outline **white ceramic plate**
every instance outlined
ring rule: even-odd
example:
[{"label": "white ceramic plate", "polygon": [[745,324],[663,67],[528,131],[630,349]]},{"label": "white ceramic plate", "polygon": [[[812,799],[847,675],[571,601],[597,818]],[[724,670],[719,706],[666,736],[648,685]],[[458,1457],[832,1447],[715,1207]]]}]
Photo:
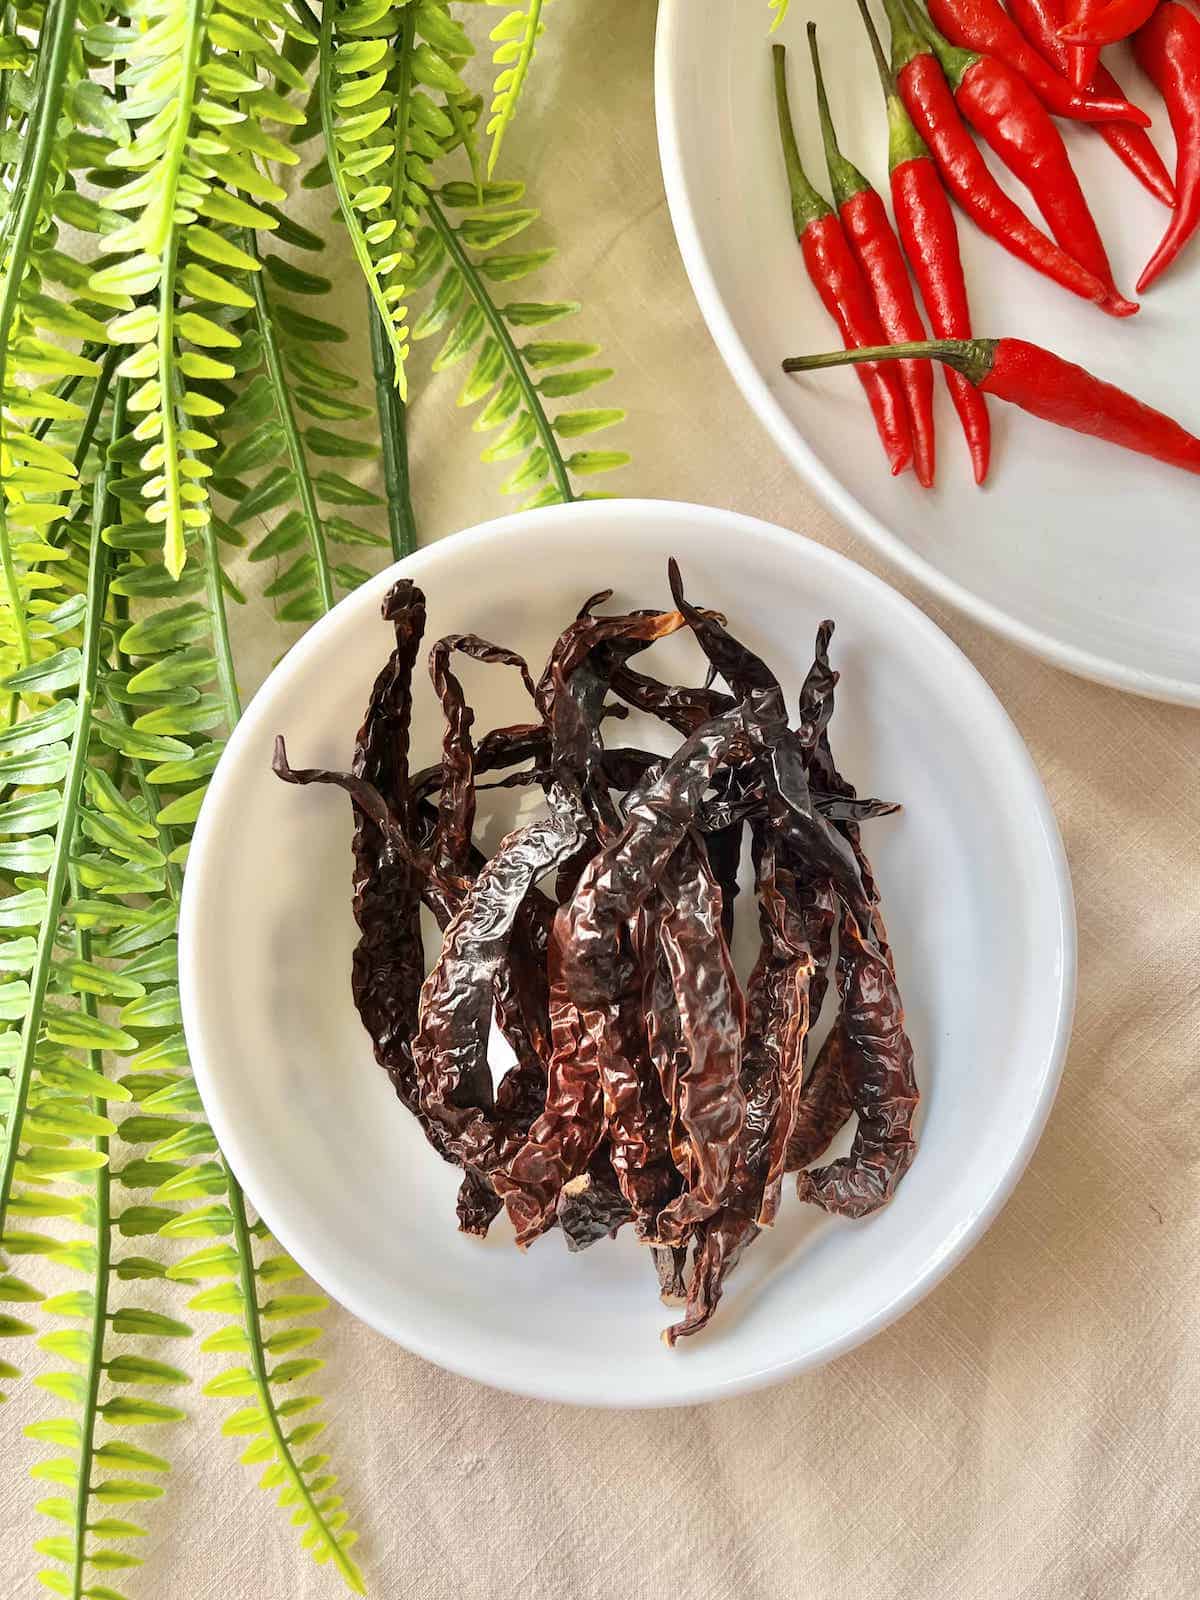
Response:
[{"label": "white ceramic plate", "polygon": [[[502,1218],[484,1243],[455,1232],[457,1173],[436,1159],[378,1068],[351,1001],[350,804],[335,790],[288,788],[269,772],[273,735],[285,732],[294,764],[347,765],[372,682],[391,645],[378,609],[395,569],[350,596],[296,645],[252,701],[213,779],[191,850],[181,927],[181,971],[187,1034],[205,1107],[237,1175],[281,1242],[344,1306],[413,1351],[469,1376],[535,1396],[617,1406],[709,1399],[780,1378],[852,1347],[913,1304],[957,1261],[995,1215],[1033,1148],[1052,1100],[1068,1036],[1074,980],[1073,912],[1067,870],[1053,817],[1026,749],[982,678],[929,620],[887,586],[837,555],[775,527],[723,512],[661,502],[611,501],[516,515],[432,546],[402,566],[429,597],[429,641],[450,630],[476,630],[542,661],[554,636],[588,593],[612,584],[615,608],[664,602],[668,555],[680,557],[690,594],[729,613],[735,627],[798,691],[819,618],[836,617],[835,661],[843,673],[833,731],[839,760],[862,791],[903,800],[903,816],[871,824],[870,847],[881,881],[923,1089],[921,1152],[890,1208],[860,1224],[830,1220],[788,1198],[778,1225],[745,1255],[711,1329],[672,1353],[658,1339],[667,1319],[643,1248],[626,1236],[570,1257],[555,1233],[520,1255]],[[526,718],[516,673],[462,666],[480,728]],[[414,722],[414,763],[437,757],[441,718],[423,681]],[[649,652],[650,671],[700,673],[700,659],[681,635]],[[484,836],[494,843],[507,817],[487,812]],[[634,723],[622,724],[622,742],[643,736]]]},{"label": "white ceramic plate", "polygon": [[[778,368],[785,354],[836,348],[838,339],[807,278],[792,232],[773,104],[764,0],[662,0],[659,11],[655,94],[663,172],[676,233],[694,291],[720,352],[751,405],[793,464],[846,523],[937,594],[1058,665],[1104,682],[1159,698],[1200,705],[1200,480],[1041,422],[993,401],[993,470],[985,491],[974,489],[957,420],[938,381],[938,487],[927,495],[911,475],[890,479],[856,379],[846,371],[787,379]],[[1011,258],[960,215],[959,228],[977,335],[1018,335],[1045,344],[1200,430],[1199,246],[1153,289],[1137,316],[1120,323],[1077,300]],[[887,142],[881,90],[853,0],[794,0],[778,36],[788,44],[792,108],[809,177],[829,194],[813,102],[805,23],[817,21],[833,110],[844,151],[887,196]],[[1096,135],[1061,124],[1121,284],[1128,292],[1162,232],[1167,212],[1143,191]],[[1162,126],[1154,130],[1170,166],[1174,157],[1162,103],[1132,63],[1120,62],[1117,76]]]}]

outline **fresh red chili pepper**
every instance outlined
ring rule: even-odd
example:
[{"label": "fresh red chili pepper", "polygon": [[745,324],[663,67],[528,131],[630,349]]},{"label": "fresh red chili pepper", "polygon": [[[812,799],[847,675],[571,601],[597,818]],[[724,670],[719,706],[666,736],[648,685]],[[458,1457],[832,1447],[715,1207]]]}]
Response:
[{"label": "fresh red chili pepper", "polygon": [[1084,122],[1125,121],[1141,127],[1149,126],[1150,117],[1121,96],[1111,97],[1079,92],[1053,70],[1035,50],[997,0],[926,0],[929,14],[937,28],[956,45],[1002,61],[1015,70],[1046,107],[1056,115]]},{"label": "fresh red chili pepper", "polygon": [[1169,417],[1082,368],[1038,346],[1017,338],[929,341],[925,345],[895,346],[786,359],[784,371],[800,372],[858,362],[927,356],[950,364],[980,389],[1057,425],[1099,438],[1190,472],[1200,473],[1200,439]]},{"label": "fresh red chili pepper", "polygon": [[1121,299],[1114,283],[1106,251],[1060,135],[1050,115],[1019,73],[997,58],[952,46],[913,2],[913,13],[918,30],[933,50],[951,86],[956,103],[974,129],[1030,191],[1059,246],[1107,286],[1120,315],[1135,313],[1137,306]]},{"label": "fresh red chili pepper", "polygon": [[[1076,44],[1068,46],[1059,38],[1058,42],[1067,52],[1067,76],[1077,89],[1083,90],[1093,83],[1100,68],[1100,51],[1097,46]],[[1061,16],[1056,23],[1054,31],[1057,40],[1058,29],[1068,22],[1088,22],[1094,15],[1105,0],[1068,0],[1069,15]]]},{"label": "fresh red chili pepper", "polygon": [[[865,0],[856,0],[873,50],[885,99],[889,132],[889,172],[894,214],[904,249],[917,281],[933,331],[939,337],[971,338],[970,313],[954,215],[929,150],[900,98]],[[956,373],[946,367],[945,378],[967,442],[976,483],[984,483],[990,458],[990,422],[985,398]]]},{"label": "fresh red chili pepper", "polygon": [[1200,224],[1200,21],[1190,9],[1174,0],[1166,0],[1133,40],[1136,59],[1161,93],[1166,104],[1176,142],[1176,210],[1161,241],[1138,280],[1138,292],[1144,291],[1168,268]]},{"label": "fresh red chili pepper", "polygon": [[[773,46],[776,107],[790,192],[794,227],[809,276],[848,348],[881,342],[885,336],[867,284],[847,242],[842,226],[826,201],[809,183],[801,163],[788,104],[784,46]],[[912,438],[904,392],[898,374],[865,370],[862,381],[893,475],[900,474],[912,459]]]},{"label": "fresh red chili pepper", "polygon": [[[862,173],[840,152],[820,63],[815,24],[810,21],[808,28],[821,130],[834,203],[852,249],[870,287],[886,338],[893,340],[923,339],[924,331],[903,254],[880,197]],[[932,486],[935,469],[935,448],[932,371],[927,363],[905,363],[900,366],[912,431],[915,473],[922,486]]]},{"label": "fresh red chili pepper", "polygon": [[[1150,193],[1169,207],[1175,206],[1175,189],[1166,166],[1146,131],[1124,122],[1094,123],[1095,131]],[[1065,16],[1063,0],[1007,0],[1012,16],[1026,37],[1060,73],[1071,71],[1075,54],[1087,47],[1069,47],[1057,34]],[[1109,96],[1122,96],[1121,87],[1108,68],[1097,60],[1085,85]]]},{"label": "fresh red chili pepper", "polygon": [[1086,16],[1080,15],[1059,30],[1060,36],[1069,43],[1101,47],[1118,42],[1132,35],[1153,16],[1159,0],[1108,0],[1108,3]]},{"label": "fresh red chili pepper", "polygon": [[1129,303],[1116,300],[1104,283],[1042,233],[999,186],[966,128],[940,65],[908,21],[901,0],[883,0],[892,30],[892,61],[897,88],[907,110],[932,151],[946,187],[980,229],[1033,268],[1071,292],[1114,315],[1128,315]]}]

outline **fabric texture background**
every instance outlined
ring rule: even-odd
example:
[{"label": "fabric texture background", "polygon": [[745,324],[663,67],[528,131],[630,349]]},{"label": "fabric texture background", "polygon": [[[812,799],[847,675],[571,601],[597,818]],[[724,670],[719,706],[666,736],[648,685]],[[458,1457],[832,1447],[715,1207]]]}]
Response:
[{"label": "fabric texture background", "polygon": [[[647,1413],[591,1413],[497,1394],[421,1362],[332,1307],[322,1348],[330,1442],[375,1600],[514,1600],[547,1594],[566,1600],[857,1600],[864,1595],[971,1600],[1185,1600],[1200,1589],[1196,1456],[1200,1440],[1200,1207],[1197,1202],[1200,1011],[1200,715],[1123,696],[1054,671],[885,574],[942,624],[985,674],[1028,742],[1064,831],[1078,903],[1080,982],[1075,1034],[1059,1099],[1025,1178],[984,1241],[926,1301],[862,1350],[780,1387],[710,1407]],[[635,452],[634,466],[603,487],[718,504],[780,522],[883,571],[792,474],[735,390],[701,322],[676,251],[657,166],[652,105],[653,0],[579,0],[556,8],[503,168],[524,178],[562,254],[539,281],[538,295],[581,299],[580,337],[595,335],[618,374],[595,403],[627,405],[630,422],[608,437]],[[195,1376],[188,1423],[146,1440],[176,1463],[165,1501],[147,1510],[146,1566],[118,1586],[146,1600],[314,1600],[341,1592],[332,1568],[316,1569],[219,1426],[228,1406],[197,1391],[226,1358],[201,1356],[193,1342],[183,1358]],[[425,349],[416,360],[411,442],[415,505],[425,541],[498,513],[500,469],[480,466],[473,437],[453,408],[454,375],[424,384]],[[26,1380],[0,1415],[0,1600],[38,1593],[33,1539],[56,1530],[32,1511],[42,1492],[25,1468],[47,1453],[21,1431],[52,1402]],[[280,632],[260,626],[239,641],[245,689],[257,683],[280,649]],[[361,297],[351,272],[344,315],[362,335]],[[18,1359],[47,1362],[24,1340]]]}]

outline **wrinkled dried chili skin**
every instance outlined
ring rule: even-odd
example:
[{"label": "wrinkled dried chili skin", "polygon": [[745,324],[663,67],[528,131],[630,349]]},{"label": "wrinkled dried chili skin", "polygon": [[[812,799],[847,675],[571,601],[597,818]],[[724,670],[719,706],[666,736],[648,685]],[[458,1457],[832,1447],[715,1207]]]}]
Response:
[{"label": "wrinkled dried chili skin", "polygon": [[661,943],[671,975],[686,1055],[674,1085],[677,1104],[672,1107],[688,1145],[689,1186],[659,1217],[658,1241],[676,1246],[686,1239],[691,1229],[718,1209],[729,1184],[736,1148],[747,1111],[741,1084],[742,1036],[745,1014],[721,924],[722,907],[720,891],[699,850],[691,870],[682,872],[675,900],[662,922]]},{"label": "wrinkled dried chili skin", "polygon": [[496,1187],[504,1196],[520,1242],[528,1242],[547,1226],[559,1188],[584,1168],[603,1132],[603,1099],[598,1062],[600,1054],[623,1055],[619,1031],[620,998],[632,980],[622,966],[620,934],[645,903],[688,826],[714,774],[726,766],[750,759],[762,738],[763,708],[748,701],[694,732],[648,787],[629,797],[625,829],[615,842],[598,853],[586,870],[571,904],[559,910],[550,944],[552,1053],[545,1109],[524,1147],[496,1177]]},{"label": "wrinkled dried chili skin", "polygon": [[444,1130],[444,1149],[460,1162],[486,1167],[498,1159],[503,1130],[493,1111],[493,1087],[487,1051],[496,977],[506,957],[519,912],[537,879],[577,846],[581,824],[571,805],[562,797],[550,816],[511,832],[480,871],[445,935],[440,956],[421,991],[419,1025],[412,1047],[421,1107],[426,1118]]},{"label": "wrinkled dried chili skin", "polygon": [[[410,863],[396,851],[379,821],[355,806],[353,842],[353,909],[360,936],[352,960],[352,995],[379,1061],[407,1109],[417,1112],[416,1084],[411,1054],[424,962],[420,922],[420,878]],[[408,765],[412,675],[426,624],[424,594],[405,578],[389,589],[381,611],[395,629],[395,648],[373,685],[364,721],[356,740],[352,772],[376,790],[403,826],[409,814]]]},{"label": "wrinkled dried chili skin", "polygon": [[[708,1324],[737,1259],[776,1213],[782,1171],[817,1160],[853,1111],[860,1121],[849,1158],[798,1177],[801,1197],[852,1216],[883,1204],[912,1159],[916,1084],[874,878],[859,838],[859,822],[895,808],[859,797],[837,769],[827,737],[837,679],[827,657],[832,624],[822,624],[792,732],[775,675],[712,614],[688,603],[674,563],[670,575],[676,611],[594,616],[595,596],[560,637],[536,686],[518,656],[473,635],[452,635],[434,645],[429,664],[445,720],[442,762],[408,777],[409,686],[424,617],[419,595],[401,583],[386,602],[398,646],[376,686],[359,744],[372,755],[354,774],[276,768],[292,782],[335,782],[353,794],[358,837],[374,848],[374,871],[404,869],[409,916],[426,902],[447,934],[414,1023],[409,994],[407,1093],[438,1153],[465,1166],[457,1208],[462,1229],[484,1235],[504,1200],[523,1244],[557,1222],[570,1249],[582,1249],[632,1220],[651,1249],[664,1300],[684,1298],[687,1245],[694,1249],[684,1317],[664,1334],[670,1344]],[[449,662],[454,652],[519,668],[543,720],[493,730],[474,746],[471,713]],[[472,842],[477,778],[499,770],[499,786],[540,785],[551,803],[551,818],[512,833],[489,863]],[[686,623],[732,693],[662,684],[628,665],[637,650]],[[752,828],[762,950],[744,998],[728,951],[744,828]],[[611,694],[673,726],[688,742],[674,757],[604,746],[601,723],[625,709]],[[839,1018],[806,1077],[808,1035],[830,980],[833,929],[839,918]],[[486,1049],[492,1008],[518,1059],[493,1094]],[[558,909],[535,880],[558,861]],[[555,832],[564,792],[580,837]]]},{"label": "wrinkled dried chili skin", "polygon": [[827,1037],[804,1084],[787,1146],[786,1171],[794,1171],[819,1159],[848,1121],[854,1109],[852,1092],[849,1080],[850,1061],[845,1029],[839,1021]]},{"label": "wrinkled dried chili skin", "polygon": [[800,1198],[850,1218],[865,1216],[885,1205],[914,1158],[916,1147],[912,1126],[919,1099],[914,1073],[912,1048],[904,1028],[904,1014],[890,959],[868,934],[863,933],[851,909],[843,905],[839,928],[838,972],[849,1062],[846,1073],[858,1121],[850,1155],[823,1168],[798,1174],[797,1189]]},{"label": "wrinkled dried chili skin", "polygon": [[791,873],[776,858],[774,848],[768,847],[763,856],[759,877],[759,896],[764,942],[769,951],[766,985],[768,993],[761,1044],[775,1091],[775,1105],[761,1157],[763,1172],[762,1194],[756,1219],[760,1226],[772,1225],[777,1214],[788,1146],[799,1112],[810,1019],[811,992],[815,966],[798,887]]}]

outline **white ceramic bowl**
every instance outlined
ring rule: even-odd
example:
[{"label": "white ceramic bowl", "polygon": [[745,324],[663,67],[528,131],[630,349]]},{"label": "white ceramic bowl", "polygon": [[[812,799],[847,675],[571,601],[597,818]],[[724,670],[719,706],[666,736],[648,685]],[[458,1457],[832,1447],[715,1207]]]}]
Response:
[{"label": "white ceramic bowl", "polygon": [[[1061,667],[1134,692],[1200,706],[1200,481],[1190,475],[1034,419],[993,401],[993,468],[985,490],[973,487],[958,423],[938,376],[938,485],[928,494],[910,474],[890,479],[857,380],[846,371],[788,378],[779,369],[784,355],[837,348],[839,340],[806,275],[792,231],[773,103],[766,0],[662,0],[658,15],[656,101],[662,168],[676,234],[695,294],[718,349],[751,406],[795,467],[848,526],[942,598]],[[1200,430],[1200,323],[1195,314],[1200,268],[1199,244],[1150,292],[1137,316],[1118,323],[1018,263],[959,214],[958,225],[977,335],[1034,339]],[[829,194],[814,107],[805,23],[817,21],[832,106],[843,150],[887,196],[887,142],[882,93],[853,0],[794,2],[777,36],[788,44],[792,110],[808,175]],[[1165,226],[1167,211],[1145,193],[1094,132],[1060,123],[1121,284],[1128,293]],[[1155,133],[1170,167],[1174,154],[1162,104],[1133,62],[1113,56],[1123,85],[1155,118]],[[1004,176],[1005,186],[1030,210],[1029,196]]]},{"label": "white ceramic bowl", "polygon": [[[1069,1033],[1074,979],[1073,911],[1066,863],[1053,817],[1028,753],[990,690],[954,645],[908,601],[842,557],[785,531],[731,513],[662,502],[605,501],[516,515],[431,546],[346,599],[294,647],[250,704],[213,779],[191,850],[181,924],[181,971],[188,1042],[205,1106],[235,1171],[283,1245],[349,1310],[415,1352],[478,1380],[551,1399],[626,1406],[702,1401],[782,1378],[851,1348],[912,1305],[964,1254],[999,1209],[1035,1144],[1052,1100]],[[668,555],[680,558],[690,594],[729,613],[733,627],[772,662],[793,697],[808,665],[816,622],[836,618],[835,660],[842,673],[833,737],[842,766],[862,791],[904,801],[904,814],[869,826],[924,1092],[919,1156],[889,1209],[859,1224],[826,1218],[788,1198],[777,1226],[748,1252],[709,1331],[669,1353],[658,1334],[667,1319],[643,1248],[626,1236],[571,1257],[555,1233],[520,1255],[502,1218],[484,1244],[455,1232],[456,1172],[438,1161],[376,1065],[351,1001],[350,803],[335,790],[287,788],[269,772],[273,735],[285,732],[294,764],[347,765],[371,684],[391,645],[378,605],[400,569],[427,591],[430,641],[448,630],[476,630],[540,660],[586,594],[612,584],[615,608],[664,602]],[[517,674],[462,665],[482,728],[524,717]],[[441,720],[422,680],[414,723],[414,761],[437,755]],[[649,652],[650,670],[699,672],[695,649],[680,635]],[[484,834],[493,843],[503,819],[488,812]],[[622,743],[643,730],[623,724]]]}]

